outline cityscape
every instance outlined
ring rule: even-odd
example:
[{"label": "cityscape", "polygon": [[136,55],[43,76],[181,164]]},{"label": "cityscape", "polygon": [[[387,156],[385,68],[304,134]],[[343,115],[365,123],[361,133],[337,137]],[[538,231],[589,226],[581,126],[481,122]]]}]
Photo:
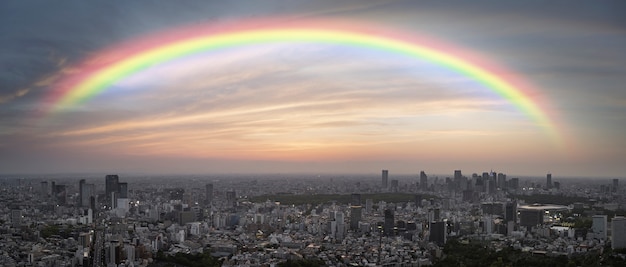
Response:
[{"label": "cityscape", "polygon": [[626,266],[626,52],[626,0],[569,1],[559,0],[498,1],[490,0],[326,0],[44,1],[2,0],[0,8],[0,267],[32,267],[371,266],[465,266],[520,267]]},{"label": "cityscape", "polygon": [[[0,266],[158,266],[177,255],[209,254],[220,266],[282,266],[288,262],[308,261],[324,266],[446,266],[450,258],[445,249],[447,244],[480,244],[494,251],[510,249],[525,253],[524,258],[557,259],[580,266],[589,257],[603,265],[626,264],[626,200],[620,179],[599,180],[578,178],[562,178],[548,174],[544,178],[510,177],[503,173],[489,172],[466,174],[459,170],[445,176],[427,174],[422,170],[419,175],[394,175],[392,170],[382,170],[380,175],[271,175],[151,176],[87,175],[82,179],[66,177],[30,178],[6,177],[1,178],[3,207]],[[511,262],[507,265],[522,266],[533,265],[532,261],[517,259]]]}]

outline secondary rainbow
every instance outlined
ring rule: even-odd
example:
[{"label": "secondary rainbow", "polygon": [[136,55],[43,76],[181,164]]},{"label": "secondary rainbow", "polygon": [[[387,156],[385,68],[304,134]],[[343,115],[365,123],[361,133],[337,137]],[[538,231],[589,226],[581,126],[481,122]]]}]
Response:
[{"label": "secondary rainbow", "polygon": [[533,120],[558,142],[559,136],[553,122],[531,97],[533,91],[523,81],[509,77],[511,72],[479,62],[457,49],[453,49],[440,43],[435,44],[429,40],[420,40],[384,30],[375,30],[371,28],[341,27],[339,23],[257,23],[252,22],[234,27],[218,27],[194,26],[162,33],[113,47],[100,53],[76,68],[78,73],[68,75],[58,83],[55,93],[51,94],[52,113],[85,101],[106,90],[118,81],[155,65],[198,53],[225,48],[240,47],[274,43],[318,43],[360,47],[385,51],[431,62],[449,69],[471,78],[506,99]]}]

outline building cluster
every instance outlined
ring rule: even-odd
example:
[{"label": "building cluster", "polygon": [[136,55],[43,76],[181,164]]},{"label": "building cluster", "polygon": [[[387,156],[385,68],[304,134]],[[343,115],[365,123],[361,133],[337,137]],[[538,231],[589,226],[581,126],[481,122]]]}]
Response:
[{"label": "building cluster", "polygon": [[[223,260],[224,266],[271,266],[289,259],[320,259],[328,265],[383,266],[427,266],[443,256],[443,248],[450,238],[482,241],[496,249],[506,246],[535,253],[554,255],[571,255],[601,252],[609,244],[615,249],[626,248],[626,218],[604,214],[600,211],[620,210],[626,206],[618,179],[609,185],[584,186],[576,181],[566,186],[552,180],[552,175],[548,174],[545,181],[514,178],[508,179],[504,173],[486,172],[465,177],[459,169],[449,178],[430,177],[423,171],[417,176],[391,176],[387,169],[378,178],[354,176],[334,177],[228,177],[208,179],[201,177],[132,177],[121,183],[118,175],[86,178],[30,179],[8,178],[2,180],[0,244],[0,266],[148,266],[158,254],[171,255],[178,253],[208,253]],[[523,197],[536,194],[587,197],[595,202],[556,205],[551,203],[524,203]],[[297,203],[280,203],[281,196],[301,196],[305,200]],[[317,201],[323,195],[350,196],[348,201],[331,200]],[[584,218],[590,218],[592,224],[587,228],[576,223]],[[392,196],[403,196],[402,201]]]}]

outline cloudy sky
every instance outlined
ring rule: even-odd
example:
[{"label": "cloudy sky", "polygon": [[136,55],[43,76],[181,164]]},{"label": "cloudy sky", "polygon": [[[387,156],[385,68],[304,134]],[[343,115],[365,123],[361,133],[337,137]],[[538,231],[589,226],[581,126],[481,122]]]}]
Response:
[{"label": "cloudy sky", "polygon": [[[557,176],[623,177],[626,173],[626,14],[625,1],[517,1],[513,3],[498,1],[281,1],[0,1],[0,174],[89,172],[104,173],[240,173],[262,172],[377,173],[386,168],[392,173],[426,173],[448,174],[459,168],[468,173],[494,170],[512,175],[543,175],[550,172]],[[389,30],[415,40],[427,37],[443,45],[440,52],[479,59],[526,84],[525,88],[556,129],[557,137],[551,135],[522,109],[473,78],[431,61],[365,47],[320,43],[276,43],[251,45],[197,53],[151,66],[119,80],[92,98],[50,113],[50,97],[64,80],[72,79],[102,53],[150,36],[181,31],[190,27],[247,24],[270,19],[284,23],[339,22],[357,27]],[[324,23],[325,28],[333,28],[332,23]]]}]

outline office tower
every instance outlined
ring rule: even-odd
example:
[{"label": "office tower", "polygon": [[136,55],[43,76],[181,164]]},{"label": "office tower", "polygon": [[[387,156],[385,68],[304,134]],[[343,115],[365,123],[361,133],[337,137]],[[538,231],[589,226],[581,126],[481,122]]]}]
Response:
[{"label": "office tower", "polygon": [[512,190],[517,190],[519,187],[519,178],[512,178],[509,182],[509,188],[514,189]]},{"label": "office tower", "polygon": [[91,202],[90,201],[91,197],[95,197],[95,185],[86,183],[84,179],[82,179],[79,183],[79,206],[82,207],[90,207]]},{"label": "office tower", "polygon": [[342,240],[345,236],[346,229],[345,226],[344,213],[340,211],[336,211],[335,214],[336,229],[335,236],[337,239]]},{"label": "office tower", "polygon": [[446,242],[446,222],[444,221],[439,221],[435,222],[430,222],[429,233],[429,241],[437,244],[441,246],[443,246]]},{"label": "office tower", "polygon": [[81,179],[79,182],[79,193],[78,202],[78,206],[81,207],[84,205],[83,202],[83,198],[84,186],[86,183],[85,179]]},{"label": "office tower", "polygon": [[617,192],[617,190],[619,186],[619,179],[613,179],[612,181],[613,183],[612,192]]},{"label": "office tower", "polygon": [[612,249],[622,249],[626,248],[626,218],[621,216],[617,216],[612,219]]},{"label": "office tower", "polygon": [[382,170],[382,188],[387,188],[388,186],[388,170]]},{"label": "office tower", "polygon": [[505,222],[517,222],[517,205],[516,201],[512,201],[514,202],[507,202],[505,206]]},{"label": "office tower", "polygon": [[366,199],[366,206],[365,204],[366,208],[366,213],[370,214],[372,213],[373,205],[373,199]]},{"label": "office tower", "polygon": [[592,230],[594,234],[595,238],[606,240],[607,238],[607,215],[594,215],[592,218]]},{"label": "office tower", "polygon": [[385,209],[384,214],[384,220],[383,231],[385,236],[393,236],[394,234],[394,227],[395,223],[394,218],[394,210],[390,209]]},{"label": "office tower", "polygon": [[552,187],[552,177],[551,173],[548,173],[546,177],[546,187],[547,189],[551,189]]},{"label": "office tower", "polygon": [[560,189],[560,182],[555,181],[554,183],[553,181],[553,187],[558,190]]},{"label": "office tower", "polygon": [[212,204],[213,196],[213,184],[206,184],[205,189],[205,204],[208,205]]},{"label": "office tower", "polygon": [[54,190],[54,195],[58,205],[65,205],[66,203],[67,197],[66,186],[64,185],[56,185],[55,183]]},{"label": "office tower", "polygon": [[128,197],[128,183],[118,183],[118,188],[119,194],[118,198],[122,198],[127,199]]},{"label": "office tower", "polygon": [[351,205],[354,206],[361,206],[361,194],[359,194],[353,193],[351,196]]},{"label": "office tower", "polygon": [[421,190],[426,191],[428,188],[428,178],[424,171],[421,171],[420,174],[420,186]]},{"label": "office tower", "polygon": [[350,229],[354,231],[357,231],[359,227],[359,223],[362,217],[362,207],[360,206],[356,206],[352,205],[350,209]]},{"label": "office tower", "polygon": [[115,192],[119,192],[119,185],[118,187],[119,180],[119,176],[117,175],[106,175],[105,178],[105,198],[107,203],[111,203],[111,193]]},{"label": "office tower", "polygon": [[460,180],[462,178],[462,174],[461,170],[455,170],[454,173],[454,179],[456,180]]},{"label": "office tower", "polygon": [[497,185],[498,189],[503,190],[506,188],[506,175],[502,173],[498,173],[498,180]]}]

